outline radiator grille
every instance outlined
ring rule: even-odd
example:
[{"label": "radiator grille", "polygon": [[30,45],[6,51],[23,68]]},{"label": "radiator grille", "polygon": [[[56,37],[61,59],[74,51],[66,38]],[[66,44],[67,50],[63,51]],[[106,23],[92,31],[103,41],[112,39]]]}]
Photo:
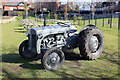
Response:
[{"label": "radiator grille", "polygon": [[31,46],[32,48],[36,48],[37,36],[35,35],[31,35]]}]

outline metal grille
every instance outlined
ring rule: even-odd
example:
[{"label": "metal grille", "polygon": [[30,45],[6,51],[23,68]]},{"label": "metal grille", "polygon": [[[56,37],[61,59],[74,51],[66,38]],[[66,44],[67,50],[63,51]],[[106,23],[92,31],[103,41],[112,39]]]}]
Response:
[{"label": "metal grille", "polygon": [[36,48],[37,36],[35,35],[31,35],[31,46],[32,48]]}]

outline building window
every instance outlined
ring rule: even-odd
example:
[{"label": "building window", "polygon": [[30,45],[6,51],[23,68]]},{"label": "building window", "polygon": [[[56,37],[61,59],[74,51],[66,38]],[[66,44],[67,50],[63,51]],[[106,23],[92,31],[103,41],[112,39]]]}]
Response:
[{"label": "building window", "polygon": [[19,6],[24,6],[24,3],[20,3]]},{"label": "building window", "polygon": [[12,7],[10,7],[10,11],[13,11],[14,8]]}]

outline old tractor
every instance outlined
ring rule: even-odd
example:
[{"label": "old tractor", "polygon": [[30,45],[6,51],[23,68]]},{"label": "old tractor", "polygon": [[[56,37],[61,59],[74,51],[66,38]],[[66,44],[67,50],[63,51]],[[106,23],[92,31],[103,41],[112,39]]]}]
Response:
[{"label": "old tractor", "polygon": [[35,58],[38,54],[42,54],[43,55],[41,61],[42,64],[45,69],[51,70],[55,70],[62,67],[60,66],[62,66],[65,59],[64,53],[67,51],[74,50],[72,49],[78,48],[80,51],[80,55],[83,57],[81,58],[94,60],[98,58],[100,58],[99,57],[103,50],[104,44],[104,37],[102,31],[98,28],[93,25],[88,25],[86,26],[80,31],[77,30],[77,27],[71,24],[67,23],[58,22],[56,26],[48,26],[33,28],[29,28],[27,35],[28,39],[22,42],[19,47],[19,53],[21,57],[27,59],[31,58]]}]

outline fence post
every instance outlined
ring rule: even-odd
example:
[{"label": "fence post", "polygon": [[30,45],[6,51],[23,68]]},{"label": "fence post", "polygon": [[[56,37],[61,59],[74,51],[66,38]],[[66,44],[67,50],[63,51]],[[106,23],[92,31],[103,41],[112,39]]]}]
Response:
[{"label": "fence post", "polygon": [[85,24],[85,18],[84,20],[84,26]]},{"label": "fence post", "polygon": [[82,20],[83,22],[84,20],[83,25],[85,25],[85,13],[84,16]]},{"label": "fence post", "polygon": [[119,49],[120,47],[119,48],[120,44],[120,11],[118,14],[118,50],[120,51]]},{"label": "fence post", "polygon": [[79,18],[77,19],[78,21],[78,26],[79,24]]},{"label": "fence post", "polygon": [[95,25],[97,25],[97,19],[96,14],[94,18],[95,18]]},{"label": "fence post", "polygon": [[112,28],[112,13],[111,11],[111,15],[110,20],[111,18],[110,23],[110,28]]},{"label": "fence post", "polygon": [[90,23],[90,18],[91,16],[89,14],[89,25]]},{"label": "fence post", "polygon": [[118,13],[118,30],[120,30],[120,13]]},{"label": "fence post", "polygon": [[108,17],[108,24],[110,24],[110,19]]},{"label": "fence post", "polygon": [[43,15],[44,19],[44,26],[46,26],[46,18],[45,14]]},{"label": "fence post", "polygon": [[79,26],[81,22],[81,17],[79,20]]},{"label": "fence post", "polygon": [[97,19],[95,17],[95,25],[97,25]]},{"label": "fence post", "polygon": [[104,17],[103,20],[102,27],[104,27]]}]

